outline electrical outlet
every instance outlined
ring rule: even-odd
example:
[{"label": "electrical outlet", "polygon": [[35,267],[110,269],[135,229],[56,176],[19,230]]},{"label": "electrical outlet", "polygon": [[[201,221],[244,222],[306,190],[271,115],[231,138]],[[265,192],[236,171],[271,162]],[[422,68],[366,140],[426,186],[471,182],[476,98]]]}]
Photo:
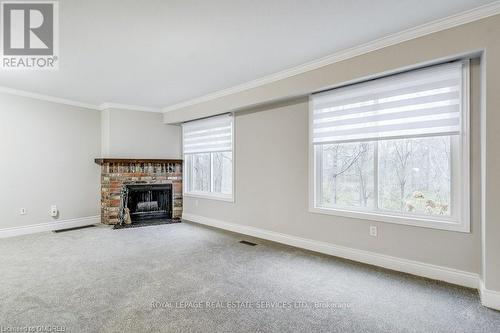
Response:
[{"label": "electrical outlet", "polygon": [[57,217],[58,213],[58,210],[56,205],[52,205],[50,209],[50,215],[53,217]]},{"label": "electrical outlet", "polygon": [[377,226],[370,226],[370,230],[369,232],[370,236],[377,237]]},{"label": "electrical outlet", "polygon": [[20,211],[20,215],[26,215],[27,213],[27,212],[26,208],[21,208]]}]

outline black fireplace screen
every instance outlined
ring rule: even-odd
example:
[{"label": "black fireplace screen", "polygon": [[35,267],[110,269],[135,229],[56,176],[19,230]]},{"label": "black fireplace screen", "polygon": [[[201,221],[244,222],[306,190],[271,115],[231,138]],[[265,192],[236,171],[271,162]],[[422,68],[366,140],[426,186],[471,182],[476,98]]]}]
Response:
[{"label": "black fireplace screen", "polygon": [[[172,184],[128,184],[124,186],[122,193],[122,216],[127,208],[132,222],[143,220],[172,218]],[[122,217],[120,222],[123,222]]]}]

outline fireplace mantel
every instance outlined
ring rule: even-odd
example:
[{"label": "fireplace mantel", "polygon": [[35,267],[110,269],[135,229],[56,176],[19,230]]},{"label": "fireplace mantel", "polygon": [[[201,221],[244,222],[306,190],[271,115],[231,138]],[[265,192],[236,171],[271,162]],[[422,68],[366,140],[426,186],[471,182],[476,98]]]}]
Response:
[{"label": "fireplace mantel", "polygon": [[95,158],[95,163],[102,166],[103,164],[108,163],[131,163],[129,164],[138,163],[169,163],[182,164],[183,160],[181,159],[136,159],[114,158]]}]

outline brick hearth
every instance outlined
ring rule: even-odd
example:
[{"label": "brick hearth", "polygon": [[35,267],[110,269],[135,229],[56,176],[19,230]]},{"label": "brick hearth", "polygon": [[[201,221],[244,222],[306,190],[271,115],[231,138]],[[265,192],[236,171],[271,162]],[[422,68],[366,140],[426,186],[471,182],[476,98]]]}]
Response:
[{"label": "brick hearth", "polygon": [[171,183],[173,191],[173,218],[181,218],[182,214],[182,160],[161,160],[119,159],[96,159],[95,162],[101,165],[101,222],[105,224],[115,224],[119,223],[120,193],[123,185],[141,182],[151,184],[158,184]]}]

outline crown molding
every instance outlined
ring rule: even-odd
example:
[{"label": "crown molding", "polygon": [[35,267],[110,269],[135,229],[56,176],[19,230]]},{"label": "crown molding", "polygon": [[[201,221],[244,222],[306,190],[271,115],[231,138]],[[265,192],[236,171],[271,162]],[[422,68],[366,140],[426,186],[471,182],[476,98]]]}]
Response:
[{"label": "crown molding", "polygon": [[489,17],[495,15],[500,14],[500,0],[489,4],[441,19],[437,20],[412,28],[354,47],[346,49],[319,59],[245,83],[235,86],[162,108],[114,103],[110,103],[106,102],[98,105],[37,93],[0,86],[0,93],[13,95],[82,108],[101,111],[111,109],[120,109],[147,112],[167,112],[191,106],[261,86],[281,80],[329,65],[406,41],[444,30]]},{"label": "crown molding", "polygon": [[54,103],[82,108],[95,110],[99,110],[99,107],[96,105],[57,97],[43,94],[35,93],[27,91],[21,90],[0,86],[0,93],[2,93],[17,96],[25,97],[38,100]]},{"label": "crown molding", "polygon": [[500,1],[496,1],[488,4],[450,16],[408,29],[347,49],[343,50],[319,59],[314,60],[292,68],[282,71],[226,89],[221,90],[169,106],[162,109],[164,113],[195,105],[233,94],[241,92],[281,80],[345,60],[413,39],[455,27],[499,14],[500,14]]},{"label": "crown molding", "polygon": [[49,95],[42,94],[21,90],[0,86],[0,93],[23,97],[54,103],[88,109],[93,110],[102,111],[110,109],[117,109],[138,111],[145,112],[153,112],[160,113],[163,111],[159,108],[156,108],[144,106],[133,105],[113,103],[104,103],[97,105],[92,104],[68,99],[61,98]]},{"label": "crown molding", "polygon": [[112,103],[103,103],[99,105],[99,109],[102,111],[110,109],[117,109],[128,110],[146,112],[161,113],[163,109],[159,108],[149,107],[145,106],[133,105],[126,104]]}]

